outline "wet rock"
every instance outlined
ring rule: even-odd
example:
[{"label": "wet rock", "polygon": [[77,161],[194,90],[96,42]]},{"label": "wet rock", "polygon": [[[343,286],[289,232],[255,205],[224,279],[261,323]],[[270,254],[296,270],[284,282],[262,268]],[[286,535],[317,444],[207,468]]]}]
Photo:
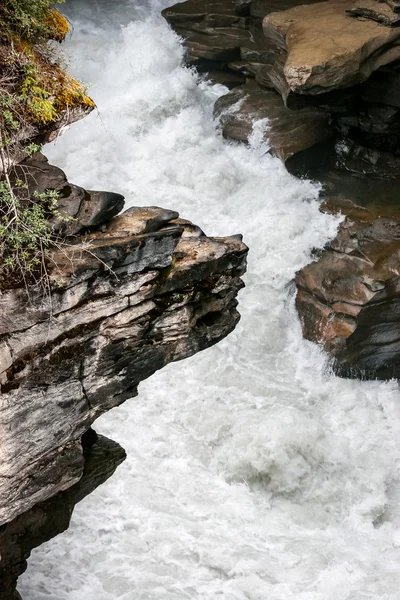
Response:
[{"label": "wet rock", "polygon": [[[386,378],[400,375],[400,332],[400,323],[396,315],[397,303],[394,283],[400,276],[400,215],[385,202],[385,198],[378,198],[372,187],[370,198],[373,200],[365,206],[358,205],[342,196],[328,198],[322,208],[330,213],[341,212],[345,217],[334,240],[328,244],[316,261],[307,266],[298,273],[296,279],[298,290],[296,304],[305,337],[322,345],[335,359],[334,367],[341,376],[368,378]],[[376,188],[379,192],[379,181]]]},{"label": "wet rock", "polygon": [[[189,221],[180,220],[177,212],[156,207],[130,208],[96,231],[69,240],[68,245],[53,252],[48,268],[49,293],[43,297],[22,288],[4,290],[0,297],[0,422],[3,432],[0,444],[2,459],[0,466],[0,523],[7,522],[36,504],[73,485],[82,477],[83,457],[80,439],[99,415],[137,394],[137,384],[168,363],[189,356],[219,341],[234,328],[239,319],[236,296],[243,285],[240,276],[244,273],[247,250],[240,237],[210,238]],[[63,184],[63,172],[50,170],[52,185]]]},{"label": "wet rock", "polygon": [[369,103],[376,103],[390,106],[400,108],[400,78],[399,65],[397,64],[391,68],[387,67],[376,72],[362,85],[362,99]]},{"label": "wet rock", "polygon": [[295,154],[302,153],[303,168],[307,163],[307,155],[306,151],[319,142],[323,142],[330,139],[329,118],[327,114],[312,108],[292,111],[285,107],[281,98],[275,91],[262,89],[249,89],[246,85],[234,90],[218,99],[215,105],[215,115],[219,118],[224,137],[238,141],[247,142],[253,132],[255,123],[264,121],[264,126],[261,133],[265,140],[269,142],[272,153],[286,162]]},{"label": "wet rock", "polygon": [[243,16],[243,12],[247,13],[247,8],[233,0],[219,0],[215,2],[211,0],[188,0],[187,2],[179,3],[162,11],[163,16],[184,40],[187,51],[187,60],[192,63],[196,63],[200,59],[223,62],[233,61],[240,58],[240,45],[249,39],[249,34],[247,30],[247,18]]},{"label": "wet rock", "polygon": [[337,155],[337,167],[367,176],[374,176],[383,179],[391,179],[399,182],[400,166],[400,158],[390,152],[384,152],[374,148],[370,148],[362,146],[350,139],[339,141],[337,145],[338,150]]}]

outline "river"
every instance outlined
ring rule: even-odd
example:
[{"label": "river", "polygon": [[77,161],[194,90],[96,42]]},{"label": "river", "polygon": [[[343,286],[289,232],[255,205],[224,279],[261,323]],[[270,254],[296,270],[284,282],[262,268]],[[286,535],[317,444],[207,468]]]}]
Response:
[{"label": "river", "polygon": [[133,2],[129,0],[70,0],[62,7],[74,29],[65,46],[71,72],[88,84],[99,109],[73,127],[53,145],[44,149],[50,160],[65,170],[71,182],[90,188],[116,191],[126,195],[127,205],[157,205],[176,210],[202,227],[208,235],[228,235],[241,232],[250,249],[246,288],[240,293],[239,304],[242,319],[235,332],[217,346],[162,370],[140,385],[140,395],[99,419],[95,429],[122,444],[129,456],[113,477],[76,507],[69,530],[33,552],[27,573],[20,579],[19,590],[25,600],[398,600],[400,596],[400,401],[397,383],[349,381],[334,377],[320,348],[302,339],[294,304],[292,280],[296,270],[310,261],[310,252],[334,235],[339,221],[318,211],[318,185],[291,177],[277,159],[271,157],[256,130],[248,147],[225,142],[212,118],[212,104],[225,90],[199,80],[194,72],[182,66],[183,50],[179,40],[159,15],[163,2]]}]

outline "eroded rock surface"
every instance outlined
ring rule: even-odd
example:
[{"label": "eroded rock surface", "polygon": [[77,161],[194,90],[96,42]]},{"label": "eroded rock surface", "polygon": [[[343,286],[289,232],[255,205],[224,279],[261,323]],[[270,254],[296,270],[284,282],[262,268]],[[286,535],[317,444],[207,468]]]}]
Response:
[{"label": "eroded rock surface", "polygon": [[[379,68],[400,58],[400,29],[386,26],[374,20],[354,18],[349,12],[353,3],[348,0],[330,0],[311,6],[299,6],[289,10],[268,15],[264,20],[264,33],[287,53],[283,70],[285,78],[291,90],[298,93],[316,94],[361,83]],[[359,14],[354,7],[355,14]]]},{"label": "eroded rock surface", "polygon": [[[331,0],[314,2],[259,0],[240,3],[241,33],[237,35],[238,4],[226,2],[204,4],[198,0],[189,0],[163,12],[178,33],[186,26],[185,42],[191,60],[204,72],[238,73],[247,80],[236,85],[230,80],[231,91],[217,100],[215,109],[224,137],[246,143],[255,132],[266,140],[272,153],[284,160],[289,171],[322,182],[325,201],[321,209],[344,215],[337,237],[297,277],[297,305],[305,337],[321,344],[335,359],[335,367],[340,374],[361,377],[387,377],[400,375],[400,333],[396,313],[398,301],[397,279],[400,275],[399,233],[400,143],[400,4],[397,0]],[[213,66],[196,54],[191,33],[198,25],[188,25],[189,13],[196,13],[203,28],[203,44],[207,44],[204,23],[212,23],[212,33],[232,42],[235,58],[225,58],[213,53]],[[230,38],[227,13],[235,24]],[[244,41],[243,30],[249,34]]]},{"label": "eroded rock surface", "polygon": [[69,245],[54,252],[48,271],[51,296],[28,299],[26,291],[20,288],[3,291],[0,300],[0,355],[1,373],[0,422],[4,425],[0,445],[2,456],[0,468],[0,524],[9,521],[35,504],[76,483],[82,475],[83,459],[80,438],[98,416],[136,394],[138,383],[168,363],[189,356],[215,343],[231,332],[239,319],[236,296],[243,284],[240,277],[244,273],[247,250],[239,237],[209,238],[191,224],[177,219],[178,213],[154,207],[130,209],[114,219],[100,232],[88,232],[85,236],[72,238]]},{"label": "eroded rock surface", "polygon": [[296,167],[301,163],[302,170],[314,163],[314,153],[307,151],[317,144],[321,144],[330,139],[332,134],[329,125],[329,115],[312,107],[296,111],[292,111],[285,107],[281,97],[273,90],[261,89],[256,87],[252,89],[248,86],[241,86],[222,96],[216,101],[214,114],[219,118],[224,136],[235,141],[247,142],[253,133],[255,123],[259,123],[262,128],[261,134],[270,147],[270,151],[287,163],[290,169],[290,158],[297,154]]},{"label": "eroded rock surface", "polygon": [[379,205],[379,200],[367,207],[355,204],[348,200],[336,197],[325,203],[323,209],[333,213],[339,211],[345,216],[336,238],[328,244],[316,261],[307,266],[298,273],[296,279],[298,290],[296,302],[302,324],[304,337],[323,345],[328,352],[335,358],[334,367],[340,375],[364,378],[387,378],[400,376],[400,321],[397,314],[400,274],[400,222],[398,209],[390,216],[382,216],[389,212],[386,204]]}]

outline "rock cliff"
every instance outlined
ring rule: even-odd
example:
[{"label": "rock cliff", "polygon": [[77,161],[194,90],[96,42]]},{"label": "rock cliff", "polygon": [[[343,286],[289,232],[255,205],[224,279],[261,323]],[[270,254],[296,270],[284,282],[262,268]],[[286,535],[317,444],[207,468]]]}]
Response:
[{"label": "rock cliff", "polygon": [[[239,236],[224,238],[209,238],[198,227],[183,219],[176,212],[156,207],[132,208],[110,219],[121,207],[122,197],[117,194],[85,191],[68,183],[68,194],[61,200],[77,216],[72,223],[74,234],[52,252],[48,263],[46,292],[31,292],[23,287],[2,290],[0,301],[0,423],[2,428],[0,478],[0,526],[9,523],[28,511],[59,492],[68,489],[81,480],[85,465],[82,438],[98,416],[137,394],[138,383],[168,363],[187,357],[216,343],[233,330],[239,319],[236,296],[243,284],[240,278],[245,270],[247,249]],[[41,155],[23,162],[23,167],[32,169],[32,180],[65,189],[65,176],[57,167],[51,167]],[[2,565],[8,552],[0,559],[0,571],[9,568]],[[42,170],[36,181],[34,173]]]},{"label": "rock cliff", "polygon": [[[34,112],[31,87],[38,85],[30,80],[30,94],[21,94],[27,65],[13,64],[15,79],[0,82],[0,102],[17,101],[18,116],[14,105],[1,113],[0,226],[2,263],[0,269],[0,501],[0,600],[13,600],[20,597],[16,589],[17,576],[24,570],[31,549],[67,528],[74,505],[113,473],[125,454],[116,443],[97,437],[90,427],[98,416],[136,395],[139,383],[171,361],[181,360],[214,344],[230,333],[238,323],[237,292],[244,286],[240,276],[245,272],[247,251],[240,235],[224,238],[208,238],[199,227],[179,217],[176,211],[155,207],[132,207],[121,214],[125,199],[115,192],[89,191],[68,182],[64,172],[49,163],[35,145],[55,138],[69,125],[95,107],[82,87],[25,40],[17,54],[19,62],[29,57],[29,72],[41,86],[56,86],[52,94],[41,87],[39,112]],[[12,251],[9,235],[11,224],[20,217],[11,215],[7,202],[17,204],[12,208],[34,217],[43,229],[45,248],[25,272],[9,258],[25,256]],[[9,69],[10,39],[16,33],[12,29],[0,38],[0,66]],[[67,23],[52,11],[58,30]],[[0,24],[9,5],[0,2]],[[38,252],[32,241],[26,252]],[[61,39],[53,30],[45,36]],[[34,153],[27,148],[34,142]]]},{"label": "rock cliff", "polygon": [[263,0],[204,2],[189,0],[165,10],[163,14],[174,29],[184,38],[188,61],[213,81],[225,83],[230,91],[216,102],[215,115],[219,118],[224,137],[247,143],[256,122],[264,124],[263,133],[271,152],[282,159],[291,173],[320,181],[323,186],[321,210],[344,215],[337,237],[295,278],[298,290],[296,303],[305,337],[323,345],[332,358],[334,367],[340,375],[366,378],[398,376],[400,363],[400,330],[397,309],[400,270],[399,249],[400,107],[399,85],[400,79],[400,4],[393,0],[289,0],[282,2]]}]

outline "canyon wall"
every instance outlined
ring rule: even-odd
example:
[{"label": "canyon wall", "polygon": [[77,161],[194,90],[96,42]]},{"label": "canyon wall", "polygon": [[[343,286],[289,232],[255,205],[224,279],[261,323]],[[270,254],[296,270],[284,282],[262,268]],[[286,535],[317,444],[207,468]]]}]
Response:
[{"label": "canyon wall", "polygon": [[337,235],[297,276],[297,306],[305,337],[322,345],[332,357],[334,367],[339,375],[364,378],[389,378],[398,375],[400,360],[400,328],[397,308],[400,270],[399,237],[400,113],[400,5],[398,1],[358,0],[290,0],[279,2],[272,0],[227,0],[211,1],[189,0],[164,10],[163,16],[183,38],[187,51],[187,61],[212,81],[226,85],[231,90],[216,101],[215,109],[224,137],[246,143],[257,121],[272,153],[282,159],[290,172],[322,183],[322,210],[344,216]]},{"label": "canyon wall", "polygon": [[[61,169],[49,164],[37,145],[54,139],[74,122],[95,108],[82,86],[38,50],[24,42],[16,61],[34,61],[35,77],[43,85],[57,86],[52,96],[39,92],[47,113],[33,112],[33,98],[20,95],[27,65],[14,64],[13,89],[1,87],[2,99],[17,98],[19,106],[26,102],[26,115],[17,127],[10,111],[1,113],[1,139],[8,141],[1,154],[0,181],[3,185],[0,205],[2,225],[10,226],[19,216],[11,217],[6,204],[13,201],[20,212],[38,206],[38,212],[31,212],[41,227],[43,216],[47,214],[40,260],[27,263],[32,268],[25,270],[18,261],[26,256],[3,243],[0,273],[0,600],[15,600],[17,578],[25,569],[31,549],[67,528],[75,504],[109,477],[125,456],[123,449],[112,441],[97,437],[90,425],[102,414],[138,394],[139,383],[170,362],[181,360],[217,343],[234,329],[239,319],[236,296],[243,285],[241,278],[246,268],[247,249],[239,235],[225,238],[208,238],[199,227],[182,218],[173,210],[156,206],[130,208],[121,214],[125,199],[117,192],[89,191],[69,182]],[[7,69],[10,52],[9,38],[1,37],[0,63]],[[13,139],[6,127],[18,131]],[[59,15],[60,24],[67,22]]]}]

